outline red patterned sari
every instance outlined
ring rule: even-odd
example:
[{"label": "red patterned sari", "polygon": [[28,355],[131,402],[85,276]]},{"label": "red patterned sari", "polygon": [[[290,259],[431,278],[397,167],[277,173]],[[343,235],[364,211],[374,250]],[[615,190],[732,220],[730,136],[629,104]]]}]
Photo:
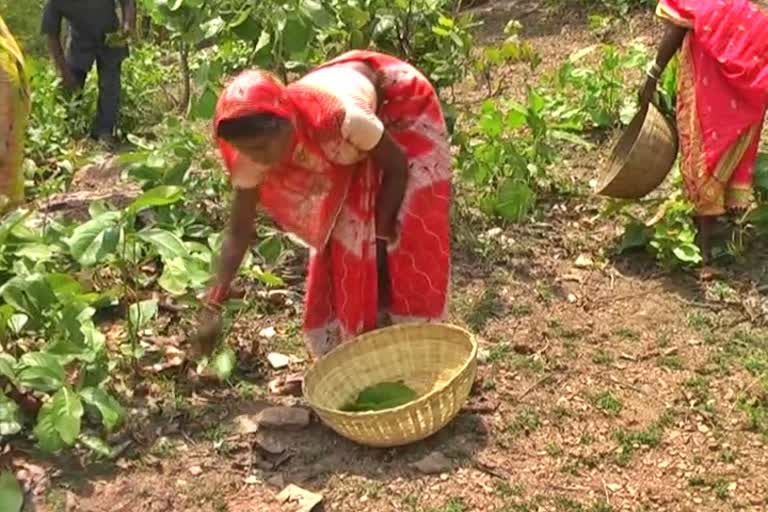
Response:
[{"label": "red patterned sari", "polygon": [[[386,312],[394,322],[441,320],[446,312],[450,270],[450,244],[451,160],[448,138],[439,100],[429,81],[413,67],[393,57],[368,51],[355,51],[343,55],[310,73],[303,79],[285,86],[261,72],[247,72],[236,79],[220,98],[215,123],[242,115],[269,112],[291,119],[297,132],[294,147],[286,161],[271,169],[260,169],[224,141],[218,142],[235,186],[244,174],[258,174],[260,204],[278,224],[310,245],[310,259],[306,289],[304,328],[309,353],[320,357],[348,338],[376,328],[379,315]],[[362,102],[313,83],[313,74],[355,62],[364,62],[380,76],[378,107],[361,106],[378,119],[408,157],[409,172],[405,195],[398,217],[398,239],[387,248],[390,304],[379,304],[377,249],[375,214],[381,172],[365,151],[355,151],[343,133],[350,105]]]},{"label": "red patterned sari", "polygon": [[718,216],[730,209],[743,209],[751,204],[753,173],[768,97],[768,16],[761,6],[747,0],[660,0],[656,14],[671,23],[690,29],[680,53],[677,115],[682,154],[681,169],[687,192],[699,216]]}]

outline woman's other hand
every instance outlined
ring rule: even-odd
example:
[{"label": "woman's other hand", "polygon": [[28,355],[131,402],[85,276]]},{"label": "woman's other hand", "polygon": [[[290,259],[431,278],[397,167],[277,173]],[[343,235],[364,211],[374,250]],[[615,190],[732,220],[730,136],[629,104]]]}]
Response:
[{"label": "woman's other hand", "polygon": [[657,89],[658,80],[651,76],[648,76],[646,80],[639,93],[639,101],[641,109],[646,108],[652,101],[656,93]]}]

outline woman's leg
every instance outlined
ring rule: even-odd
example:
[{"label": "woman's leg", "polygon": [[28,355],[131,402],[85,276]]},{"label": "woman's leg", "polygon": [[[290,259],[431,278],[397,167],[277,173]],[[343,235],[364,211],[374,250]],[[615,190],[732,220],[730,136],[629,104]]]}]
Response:
[{"label": "woman's leg", "polygon": [[695,221],[698,231],[698,244],[701,252],[703,264],[708,265],[710,264],[712,255],[712,236],[714,225],[717,219],[717,216],[696,216]]}]

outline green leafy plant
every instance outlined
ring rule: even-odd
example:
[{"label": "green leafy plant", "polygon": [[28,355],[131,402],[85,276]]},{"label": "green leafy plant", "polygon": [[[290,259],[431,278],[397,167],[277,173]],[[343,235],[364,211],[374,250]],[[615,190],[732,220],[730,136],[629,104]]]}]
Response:
[{"label": "green leafy plant", "polygon": [[416,392],[402,382],[384,382],[366,388],[360,392],[355,400],[343,406],[341,410],[349,412],[358,412],[375,411],[394,408],[412,401],[417,398]]}]

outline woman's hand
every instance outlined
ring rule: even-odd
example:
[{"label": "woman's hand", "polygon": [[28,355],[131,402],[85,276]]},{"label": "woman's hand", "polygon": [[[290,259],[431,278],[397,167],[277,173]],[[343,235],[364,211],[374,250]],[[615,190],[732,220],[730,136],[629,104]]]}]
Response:
[{"label": "woman's hand", "polygon": [[198,330],[191,340],[191,355],[193,359],[198,359],[212,354],[217,344],[222,332],[222,315],[220,309],[206,305],[201,311],[198,317]]}]

